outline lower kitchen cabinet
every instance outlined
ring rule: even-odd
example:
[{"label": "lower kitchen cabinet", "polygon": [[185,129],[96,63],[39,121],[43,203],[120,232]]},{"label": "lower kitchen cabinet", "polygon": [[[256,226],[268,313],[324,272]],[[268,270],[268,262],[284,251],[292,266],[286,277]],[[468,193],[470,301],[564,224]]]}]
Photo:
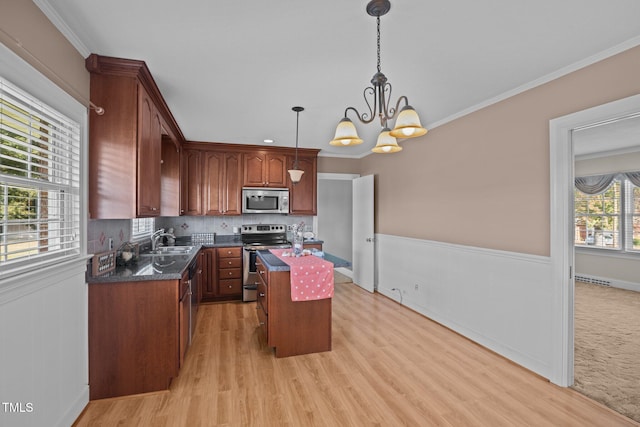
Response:
[{"label": "lower kitchen cabinet", "polygon": [[163,390],[168,389],[172,378],[177,376],[189,342],[189,281],[186,275],[180,280],[159,280],[105,283],[90,283],[89,288],[89,383],[91,400]]},{"label": "lower kitchen cabinet", "polygon": [[204,284],[203,300],[208,301],[217,301],[241,299],[242,295],[242,247],[236,246],[232,247],[205,248],[206,263],[205,286]]}]

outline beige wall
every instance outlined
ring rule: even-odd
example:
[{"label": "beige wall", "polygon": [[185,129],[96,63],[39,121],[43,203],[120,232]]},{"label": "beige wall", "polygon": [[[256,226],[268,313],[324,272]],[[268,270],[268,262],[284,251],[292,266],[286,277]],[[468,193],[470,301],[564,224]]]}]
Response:
[{"label": "beige wall", "polygon": [[354,159],[331,157],[318,157],[317,169],[318,173],[331,173],[354,174],[359,173],[360,165],[360,160]]},{"label": "beige wall", "polygon": [[[84,58],[66,39],[31,0],[0,0],[0,42],[13,51],[84,105],[88,105],[90,76],[84,65]],[[20,42],[24,48],[19,47],[16,42]]]},{"label": "beige wall", "polygon": [[386,234],[546,256],[550,253],[549,120],[594,106],[640,93],[640,46],[585,68],[433,129],[423,137],[401,142],[405,150],[393,155],[370,155],[363,159],[360,174],[376,174],[376,232]]}]

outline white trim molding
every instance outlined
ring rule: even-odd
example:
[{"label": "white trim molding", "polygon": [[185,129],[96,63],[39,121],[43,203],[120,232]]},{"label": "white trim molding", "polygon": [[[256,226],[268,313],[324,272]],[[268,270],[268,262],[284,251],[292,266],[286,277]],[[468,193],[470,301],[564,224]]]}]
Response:
[{"label": "white trim molding", "polygon": [[488,249],[382,234],[376,234],[378,281],[378,292],[445,326],[491,350],[544,377],[551,378],[553,361],[551,333],[553,326],[549,296],[552,292],[550,281],[551,263],[549,257]]},{"label": "white trim molding", "polygon": [[574,268],[573,221],[573,188],[574,174],[573,170],[574,160],[572,138],[572,131],[588,126],[626,116],[640,110],[640,94],[591,108],[554,119],[550,121],[550,234],[551,282],[553,291],[551,298],[554,327],[551,331],[554,345],[553,350],[553,374],[549,380],[561,386],[569,386],[573,384],[573,344],[574,322],[573,304],[574,298],[573,274]]}]

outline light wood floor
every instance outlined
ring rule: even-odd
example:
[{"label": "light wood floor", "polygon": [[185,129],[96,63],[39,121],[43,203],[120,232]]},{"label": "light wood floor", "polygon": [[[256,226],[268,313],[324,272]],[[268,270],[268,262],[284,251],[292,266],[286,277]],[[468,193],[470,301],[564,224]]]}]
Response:
[{"label": "light wood floor", "polygon": [[271,350],[266,348],[258,332],[254,303],[209,304],[201,307],[194,342],[188,353],[184,368],[168,392],[91,402],[77,422],[77,426],[278,426],[629,426],[639,425],[569,389],[561,388],[378,294],[370,294],[351,284],[337,284],[333,306],[333,351],[324,353],[276,359]]}]

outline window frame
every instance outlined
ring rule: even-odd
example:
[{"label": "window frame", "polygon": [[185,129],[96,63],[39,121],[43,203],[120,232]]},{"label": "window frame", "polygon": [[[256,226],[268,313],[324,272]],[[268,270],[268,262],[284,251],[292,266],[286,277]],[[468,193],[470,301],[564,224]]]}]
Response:
[{"label": "window frame", "polygon": [[27,290],[26,277],[43,278],[42,283],[28,282],[35,288],[47,287],[49,282],[46,278],[53,274],[59,274],[80,268],[86,269],[87,254],[86,250],[87,210],[87,187],[88,177],[87,173],[88,109],[78,101],[0,42],[0,75],[9,82],[78,124],[80,141],[78,158],[79,162],[79,225],[77,238],[79,243],[77,251],[61,256],[44,257],[40,259],[23,262],[15,262],[10,265],[0,264],[0,297],[3,292],[22,288],[18,293],[34,291]]},{"label": "window frame", "polygon": [[[633,249],[633,239],[632,220],[633,214],[631,210],[633,204],[629,197],[635,186],[622,172],[618,172],[614,179],[620,181],[620,189],[619,193],[620,197],[619,204],[620,208],[619,221],[619,229],[618,233],[620,242],[619,248],[609,248],[600,246],[581,244],[576,244],[574,235],[573,243],[574,249],[579,252],[603,255],[636,259],[640,257],[640,249]],[[573,207],[574,231],[576,228],[576,220],[577,216],[575,198],[575,191],[579,191],[574,185],[574,200]],[[640,217],[640,213],[634,216]]]}]

